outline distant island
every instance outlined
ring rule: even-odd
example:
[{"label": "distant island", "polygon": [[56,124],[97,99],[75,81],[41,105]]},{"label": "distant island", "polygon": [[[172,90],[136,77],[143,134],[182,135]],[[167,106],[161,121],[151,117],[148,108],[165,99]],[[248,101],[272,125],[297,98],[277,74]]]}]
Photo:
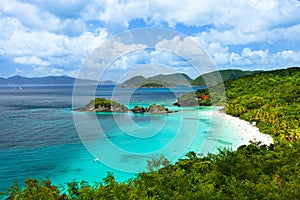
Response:
[{"label": "distant island", "polygon": [[0,84],[3,85],[16,85],[43,84],[61,84],[70,85],[75,83],[75,81],[79,84],[98,84],[98,82],[94,80],[84,79],[77,79],[72,77],[64,76],[56,76],[38,77],[30,78],[19,76],[11,76],[13,77],[5,78],[0,78]]},{"label": "distant island", "polygon": [[162,75],[162,74],[147,78],[146,78],[142,76],[136,76],[129,79],[124,82],[119,86],[122,87],[128,87],[135,88],[139,87],[148,88],[158,88],[169,87],[173,87],[176,85],[189,85],[193,81],[192,80],[188,75],[181,73],[173,73],[175,74]]},{"label": "distant island", "polygon": [[67,76],[55,76],[39,77],[35,77],[29,78],[20,76],[16,75],[18,76],[14,76],[7,78],[1,78],[0,76],[0,85],[50,85],[66,85],[81,84],[85,85],[92,84],[90,85],[101,84],[106,85],[117,84],[116,82],[109,80],[103,81],[99,81],[87,79],[80,79]]},{"label": "distant island", "polygon": [[[211,81],[215,83],[218,83],[223,80],[224,82],[230,80],[257,73],[261,72],[263,71],[245,71],[239,70],[229,69],[227,70],[223,70],[215,71],[200,75],[194,79],[194,80],[187,75],[183,73],[177,73],[164,75],[162,74],[147,78],[140,76],[135,76],[119,84],[119,87],[140,88],[167,88],[174,87],[178,85],[207,86],[206,81]],[[77,79],[72,77],[66,76],[54,76],[38,77],[34,77],[30,78],[17,75],[10,77],[6,78],[0,77],[0,85],[36,85],[34,84],[46,85],[50,84],[55,85],[72,85],[76,82],[78,84],[88,84],[95,85],[93,84],[106,85],[110,85],[114,84],[117,85],[118,83],[110,80],[100,81],[85,79]],[[222,79],[217,79],[219,73],[221,75]]]},{"label": "distant island", "polygon": [[260,70],[256,71],[246,71],[234,69],[228,69],[224,70],[218,70],[203,74],[199,76],[194,79],[191,78],[187,75],[183,73],[177,73],[165,75],[160,74],[152,77],[146,78],[143,76],[135,76],[125,81],[118,86],[120,87],[139,88],[137,87],[148,88],[155,88],[174,87],[177,85],[185,85],[200,86],[204,86],[211,85],[210,83],[218,84],[219,83],[224,82],[246,76],[262,72],[264,72]]}]

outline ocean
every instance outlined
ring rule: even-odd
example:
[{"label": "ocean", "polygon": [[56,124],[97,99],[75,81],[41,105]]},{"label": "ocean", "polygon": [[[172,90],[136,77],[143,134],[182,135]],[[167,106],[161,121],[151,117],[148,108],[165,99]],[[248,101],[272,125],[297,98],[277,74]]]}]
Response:
[{"label": "ocean", "polygon": [[[136,176],[138,172],[147,171],[147,160],[163,155],[173,163],[190,151],[200,153],[217,152],[217,148],[229,147],[236,149],[242,142],[234,140],[238,134],[235,129],[221,119],[216,119],[206,112],[217,108],[211,107],[195,107],[183,108],[172,106],[178,96],[196,89],[183,86],[172,88],[143,88],[135,89],[117,88],[113,85],[99,85],[95,92],[95,96],[113,99],[125,104],[131,108],[136,105],[148,106],[154,103],[161,104],[176,112],[168,114],[153,115],[145,114],[121,113],[98,113],[78,112],[72,110],[72,101],[73,87],[64,85],[24,85],[20,86],[0,86],[0,192],[9,187],[17,180],[21,186],[28,177],[43,179],[49,179],[56,184],[62,184],[72,181],[80,181],[84,180],[90,183],[102,181],[108,172],[112,172],[118,181],[125,181]],[[82,97],[81,107],[92,99],[86,87],[82,85],[82,92],[75,95]]]}]

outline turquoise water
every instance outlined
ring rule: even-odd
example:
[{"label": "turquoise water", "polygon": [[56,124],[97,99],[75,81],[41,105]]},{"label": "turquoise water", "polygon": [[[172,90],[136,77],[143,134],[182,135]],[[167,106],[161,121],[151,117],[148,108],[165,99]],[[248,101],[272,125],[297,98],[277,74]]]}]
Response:
[{"label": "turquoise water", "polygon": [[[237,134],[236,129],[221,119],[205,114],[208,110],[217,109],[204,107],[179,108],[172,105],[176,100],[176,96],[188,92],[190,88],[181,87],[170,90],[165,88],[159,89],[141,89],[134,91],[130,99],[129,107],[136,105],[148,105],[155,102],[162,104],[178,112],[164,115],[135,114],[131,113],[88,113],[72,111],[72,86],[22,86],[23,90],[18,90],[13,87],[0,87],[0,136],[1,140],[0,151],[0,190],[7,188],[17,179],[22,184],[27,177],[50,178],[55,184],[62,184],[74,180],[80,181],[85,180],[91,183],[102,180],[108,171],[113,172],[117,180],[123,181],[133,177],[139,172],[146,171],[147,160],[163,154],[173,163],[179,158],[181,158],[189,151],[200,153],[216,152],[217,148],[224,147],[236,148],[245,141],[236,140]],[[96,92],[96,96],[110,98],[114,86],[100,86]],[[129,91],[125,89],[115,97],[121,102],[124,101],[124,94]],[[83,99],[90,99],[89,95],[82,94]],[[96,157],[98,161],[94,161]]]}]

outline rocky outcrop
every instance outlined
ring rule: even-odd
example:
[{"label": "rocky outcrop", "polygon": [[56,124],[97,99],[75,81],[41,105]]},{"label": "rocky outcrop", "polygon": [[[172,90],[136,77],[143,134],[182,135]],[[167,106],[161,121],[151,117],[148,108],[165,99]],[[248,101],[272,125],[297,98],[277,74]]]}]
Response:
[{"label": "rocky outcrop", "polygon": [[173,111],[169,111],[169,109],[164,107],[164,106],[156,104],[151,105],[148,109],[148,112],[151,114],[163,114],[170,113]]},{"label": "rocky outcrop", "polygon": [[192,106],[212,106],[213,104],[213,100],[210,95],[209,90],[206,88],[202,89],[199,89],[195,92],[191,92],[183,95],[178,98],[177,102],[172,105],[185,107]]},{"label": "rocky outcrop", "polygon": [[163,114],[172,113],[176,111],[171,111],[167,108],[161,105],[155,104],[151,104],[153,105],[149,105],[151,106],[147,108],[140,106],[136,106],[132,109],[130,110],[134,113],[141,113],[158,114]]},{"label": "rocky outcrop", "polygon": [[198,106],[199,104],[198,105],[198,100],[194,92],[190,92],[190,93],[185,94],[179,97],[176,103],[175,103],[172,105],[185,107],[192,106]]},{"label": "rocky outcrop", "polygon": [[134,108],[130,110],[134,113],[143,113],[147,112],[147,108],[145,108],[141,106],[134,106]]}]

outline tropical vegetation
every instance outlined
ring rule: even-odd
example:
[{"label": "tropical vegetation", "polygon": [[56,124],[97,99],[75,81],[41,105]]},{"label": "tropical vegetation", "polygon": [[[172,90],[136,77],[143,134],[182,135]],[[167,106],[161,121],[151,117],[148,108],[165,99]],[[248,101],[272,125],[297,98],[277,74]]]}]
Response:
[{"label": "tropical vegetation", "polygon": [[226,82],[226,81],[235,79],[241,77],[258,73],[263,71],[247,71],[232,69],[227,69],[225,70],[220,70],[207,73],[203,74],[199,76],[191,82],[192,85],[197,86],[207,86],[207,82],[210,83],[209,85],[217,84],[222,82]]}]

